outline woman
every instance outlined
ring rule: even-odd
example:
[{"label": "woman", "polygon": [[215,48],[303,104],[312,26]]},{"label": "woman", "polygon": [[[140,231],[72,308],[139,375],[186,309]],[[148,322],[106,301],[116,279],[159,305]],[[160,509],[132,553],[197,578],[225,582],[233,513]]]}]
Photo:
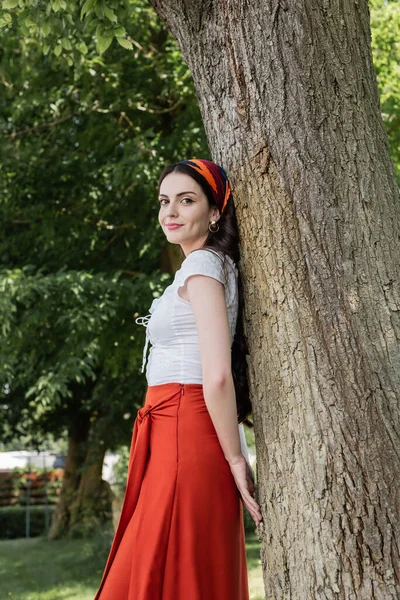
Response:
[{"label": "woman", "polygon": [[159,222],[169,242],[180,246],[185,258],[172,283],[150,307],[150,315],[136,320],[147,325],[142,370],[145,365],[148,342],[152,342],[146,373],[148,385],[144,407],[138,411],[133,431],[126,491],[122,511],[96,600],[245,600],[249,599],[243,520],[242,501],[257,525],[262,519],[260,508],[254,498],[254,476],[249,464],[243,428],[251,409],[245,377],[245,349],[239,301],[238,272],[236,265],[239,258],[238,233],[229,183],[224,170],[213,161],[193,159],[174,164],[164,170],[159,181]]}]

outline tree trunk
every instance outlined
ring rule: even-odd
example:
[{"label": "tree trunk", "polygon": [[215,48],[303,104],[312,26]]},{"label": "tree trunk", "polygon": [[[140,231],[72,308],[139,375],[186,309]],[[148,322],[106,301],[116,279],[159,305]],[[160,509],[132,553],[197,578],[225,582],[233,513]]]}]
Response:
[{"label": "tree trunk", "polygon": [[245,328],[249,346],[248,367],[255,425],[260,502],[264,519],[261,535],[264,580],[267,599],[394,599],[400,596],[400,439],[400,289],[400,203],[381,113],[371,53],[368,1],[342,3],[323,0],[286,0],[201,2],[194,0],[152,0],[153,6],[177,39],[192,73],[213,158],[227,169],[232,183],[241,236],[241,270],[245,291]]},{"label": "tree trunk", "polygon": [[70,514],[69,537],[85,537],[99,531],[104,523],[112,523],[112,494],[110,486],[107,482],[102,479],[102,469],[106,450],[104,445],[99,445],[93,440],[89,446],[84,465],[78,491],[70,508]]},{"label": "tree trunk", "polygon": [[[98,531],[104,523],[112,523],[112,493],[108,482],[102,480],[102,469],[106,450],[105,446],[97,444],[95,432],[90,430],[90,414],[81,414],[74,421],[69,430],[68,441],[69,439],[68,454],[65,466],[60,498],[53,518],[49,534],[49,539],[57,539],[63,537],[84,537]],[[99,426],[100,420],[95,425]]]},{"label": "tree trunk", "polygon": [[68,452],[64,469],[63,480],[58,503],[52,519],[49,535],[49,539],[57,539],[66,535],[69,529],[71,505],[75,498],[79,485],[81,477],[81,470],[85,460],[86,450],[86,446],[89,432],[90,420],[90,415],[80,414],[79,417],[73,420],[68,430]]}]

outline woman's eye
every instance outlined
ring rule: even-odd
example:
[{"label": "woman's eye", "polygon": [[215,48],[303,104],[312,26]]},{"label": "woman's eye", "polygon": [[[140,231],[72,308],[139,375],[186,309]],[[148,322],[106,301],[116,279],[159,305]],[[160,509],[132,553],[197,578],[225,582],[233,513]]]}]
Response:
[{"label": "woman's eye", "polygon": [[[163,198],[159,200],[160,204],[160,205],[164,205],[164,202],[168,202],[170,200]],[[192,198],[186,197],[181,200],[184,201],[182,200],[187,200],[191,203],[193,203],[194,202]]]}]

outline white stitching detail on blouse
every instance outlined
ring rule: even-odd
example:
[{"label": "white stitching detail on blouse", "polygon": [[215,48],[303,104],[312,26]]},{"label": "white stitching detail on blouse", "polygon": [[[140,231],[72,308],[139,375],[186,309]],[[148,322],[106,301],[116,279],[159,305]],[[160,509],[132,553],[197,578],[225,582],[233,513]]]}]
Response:
[{"label": "white stitching detail on blouse", "polygon": [[145,365],[147,358],[146,356],[149,342],[149,335],[147,329],[147,325],[149,320],[151,316],[151,314],[145,316],[139,317],[135,319],[135,322],[140,325],[144,325],[146,328],[146,341],[144,347],[142,358],[142,362],[141,373],[143,373]]},{"label": "white stitching detail on blouse", "polygon": [[162,298],[154,298],[151,305],[149,309],[149,313],[148,315],[136,318],[135,321],[138,324],[146,326],[146,339],[143,352],[141,372],[143,374],[145,366],[148,357],[146,356],[149,342],[150,340],[149,334],[147,328],[148,322],[151,317],[154,310],[156,306],[161,299]]}]

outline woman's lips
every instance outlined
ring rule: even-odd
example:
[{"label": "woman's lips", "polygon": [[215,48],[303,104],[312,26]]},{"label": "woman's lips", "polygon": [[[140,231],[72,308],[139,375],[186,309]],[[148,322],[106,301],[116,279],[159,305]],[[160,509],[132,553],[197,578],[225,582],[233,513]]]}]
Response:
[{"label": "woman's lips", "polygon": [[171,230],[176,229],[182,226],[183,225],[175,224],[167,224],[166,227]]}]

